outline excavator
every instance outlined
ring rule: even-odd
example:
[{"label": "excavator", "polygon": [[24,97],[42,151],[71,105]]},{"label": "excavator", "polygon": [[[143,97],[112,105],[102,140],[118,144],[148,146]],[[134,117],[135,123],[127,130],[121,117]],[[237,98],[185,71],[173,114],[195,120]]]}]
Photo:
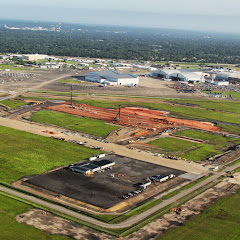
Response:
[{"label": "excavator", "polygon": [[182,208],[178,207],[176,208],[169,209],[171,210],[169,211],[174,212],[178,215],[180,215],[184,210]]}]

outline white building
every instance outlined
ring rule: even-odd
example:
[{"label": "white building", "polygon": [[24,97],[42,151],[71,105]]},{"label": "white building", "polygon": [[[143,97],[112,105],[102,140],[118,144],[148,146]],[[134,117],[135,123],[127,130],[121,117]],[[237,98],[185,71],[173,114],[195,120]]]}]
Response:
[{"label": "white building", "polygon": [[166,70],[159,70],[155,71],[150,74],[153,77],[160,78],[165,80],[180,81],[185,82],[196,83],[205,82],[204,74],[202,72],[186,70],[172,69],[168,69]]},{"label": "white building", "polygon": [[36,61],[40,59],[49,59],[49,56],[47,55],[31,54],[26,54],[28,55],[24,55],[23,57],[25,60],[32,61]]},{"label": "white building", "polygon": [[213,84],[219,86],[228,86],[229,85],[229,81],[214,81]]},{"label": "white building", "polygon": [[88,72],[86,77],[85,78],[86,81],[95,82],[104,84],[109,85],[135,85],[139,84],[139,77],[129,73],[120,73],[116,71],[102,71],[98,72]]}]

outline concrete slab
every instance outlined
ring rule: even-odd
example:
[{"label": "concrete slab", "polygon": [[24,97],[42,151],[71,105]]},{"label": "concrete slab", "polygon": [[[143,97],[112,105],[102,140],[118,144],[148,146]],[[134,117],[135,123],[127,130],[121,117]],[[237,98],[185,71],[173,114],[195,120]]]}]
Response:
[{"label": "concrete slab", "polygon": [[179,176],[181,178],[186,179],[192,181],[194,181],[202,177],[204,175],[200,174],[196,174],[188,172],[189,173],[185,173]]}]

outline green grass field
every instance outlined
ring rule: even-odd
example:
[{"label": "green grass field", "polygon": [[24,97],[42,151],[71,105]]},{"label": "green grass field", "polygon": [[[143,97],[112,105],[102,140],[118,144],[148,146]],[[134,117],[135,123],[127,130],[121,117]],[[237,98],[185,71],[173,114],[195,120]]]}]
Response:
[{"label": "green grass field", "polygon": [[15,64],[0,64],[0,69],[3,70],[7,69],[14,70],[29,70],[31,68],[33,67],[25,67],[21,66],[23,67],[15,66],[13,65]]},{"label": "green grass field", "polygon": [[30,226],[18,223],[15,219],[15,216],[22,213],[26,212],[32,207],[28,205],[2,195],[0,194],[0,220],[1,224],[0,229],[0,239],[7,240],[42,240],[69,240],[70,238],[63,236],[53,235],[49,235],[42,231]]},{"label": "green grass field", "polygon": [[217,100],[212,101],[206,100],[188,99],[180,99],[176,100],[168,100],[168,102],[175,102],[181,104],[192,104],[200,107],[203,108],[214,110],[217,110],[225,112],[237,113],[240,114],[240,102],[227,101],[221,100],[223,101],[215,101]]},{"label": "green grass field", "polygon": [[[211,157],[215,155],[223,152],[223,149],[231,145],[236,145],[240,144],[240,140],[238,139],[207,133],[195,130],[186,130],[175,133],[179,136],[184,136],[196,139],[199,139],[207,141],[207,143],[195,143],[180,139],[168,138],[160,138],[150,142],[148,144],[156,146],[163,149],[165,153],[169,153],[180,156],[180,157],[185,158],[189,160],[198,161],[204,160]],[[178,151],[182,151],[179,154]]]},{"label": "green grass field", "polygon": [[199,144],[196,148],[190,151],[187,150],[182,152],[183,153],[178,154],[178,156],[194,161],[198,161],[205,160],[217,154],[219,154],[223,152],[219,150],[216,150],[212,145],[206,144]]},{"label": "green grass field", "polygon": [[1,137],[0,146],[0,180],[9,183],[17,180],[24,176],[27,176],[40,174],[54,168],[67,165],[71,163],[77,162],[99,153],[100,151],[69,143],[64,142],[54,139],[36,135],[0,126],[0,133]]},{"label": "green grass field", "polygon": [[31,118],[32,121],[46,123],[48,124],[52,124],[63,127],[68,129],[77,131],[103,137],[107,136],[110,132],[115,130],[119,128],[119,127],[107,124],[103,121],[95,119],[82,117],[74,116],[70,114],[65,113],[43,110],[41,111],[33,114]]},{"label": "green grass field", "polygon": [[156,146],[163,149],[168,152],[174,152],[181,151],[187,149],[191,147],[198,146],[198,144],[196,143],[191,142],[179,139],[174,138],[170,138],[166,137],[167,138],[161,138],[148,142],[148,144],[155,146]]},{"label": "green grass field", "polygon": [[222,131],[225,131],[231,133],[240,135],[240,127],[236,126],[227,125],[219,124],[218,123],[218,127],[220,127]]},{"label": "green grass field", "polygon": [[180,158],[185,158],[192,161],[199,161],[204,160],[217,154],[221,153],[222,152],[217,150],[211,145],[207,144],[203,144],[191,142],[185,140],[172,138],[160,138],[153,141],[148,142],[148,144],[162,148],[164,153],[168,154],[172,154],[182,157]]},{"label": "green grass field", "polygon": [[240,204],[239,206],[240,198],[240,193],[238,190],[238,193],[232,196],[223,198],[217,201],[217,203],[212,206],[199,215],[191,218],[183,225],[177,228],[170,230],[166,234],[159,238],[159,240],[170,240],[174,239],[181,240],[231,240],[235,240],[240,239],[240,230],[239,226],[240,218]]},{"label": "green grass field", "polygon": [[4,100],[0,102],[1,103],[5,105],[6,106],[10,107],[11,109],[15,109],[19,107],[23,106],[27,104],[26,102],[17,101],[9,100]]},{"label": "green grass field", "polygon": [[215,145],[216,149],[220,149],[227,146],[229,144],[240,144],[240,140],[234,138],[228,137],[222,137],[224,136],[208,133],[207,133],[195,130],[186,130],[178,132],[177,131],[176,135],[189,137],[191,138],[205,140],[209,142],[210,144]]}]

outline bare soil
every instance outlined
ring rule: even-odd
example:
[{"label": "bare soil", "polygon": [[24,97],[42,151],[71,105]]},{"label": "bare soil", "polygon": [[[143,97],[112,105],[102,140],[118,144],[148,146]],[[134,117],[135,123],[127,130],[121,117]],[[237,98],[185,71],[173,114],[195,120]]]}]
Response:
[{"label": "bare soil", "polygon": [[51,213],[36,209],[31,209],[31,210],[23,214],[18,215],[16,216],[16,220],[20,223],[26,224],[34,227],[46,232],[47,234],[52,235],[65,235],[70,237],[71,238],[79,240],[108,240],[117,239],[115,238],[100,232],[94,231],[95,230],[80,225],[64,219],[59,217],[57,217],[52,214]]}]

